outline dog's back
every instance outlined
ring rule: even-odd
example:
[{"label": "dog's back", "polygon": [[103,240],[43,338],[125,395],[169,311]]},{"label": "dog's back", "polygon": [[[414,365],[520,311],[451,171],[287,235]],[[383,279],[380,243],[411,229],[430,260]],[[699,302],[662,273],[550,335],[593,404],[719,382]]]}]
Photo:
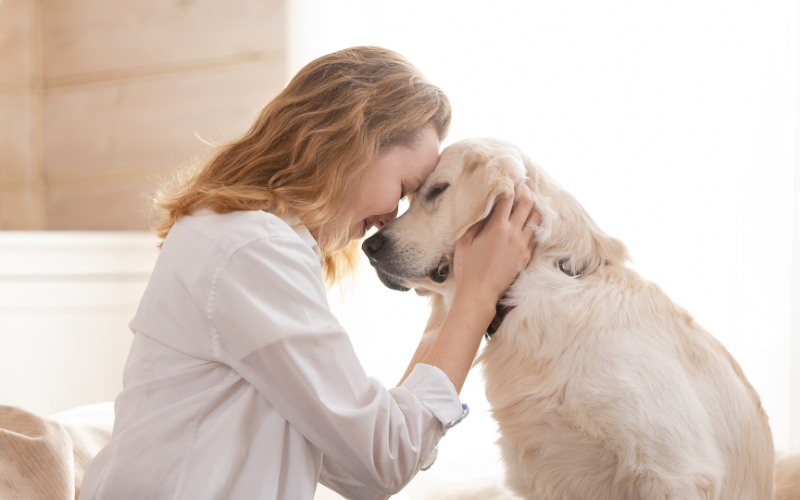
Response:
[{"label": "dog's back", "polygon": [[800,500],[800,453],[791,455],[778,458],[776,465],[776,483],[775,500]]},{"label": "dog's back", "polygon": [[481,356],[490,400],[502,434],[501,444],[509,471],[509,485],[524,498],[642,498],[753,499],[772,498],[774,454],[770,430],[758,397],[731,356],[681,308],[673,304],[661,290],[625,267],[602,266],[593,273],[573,280],[546,262],[535,263],[515,284],[508,299],[514,307]]}]

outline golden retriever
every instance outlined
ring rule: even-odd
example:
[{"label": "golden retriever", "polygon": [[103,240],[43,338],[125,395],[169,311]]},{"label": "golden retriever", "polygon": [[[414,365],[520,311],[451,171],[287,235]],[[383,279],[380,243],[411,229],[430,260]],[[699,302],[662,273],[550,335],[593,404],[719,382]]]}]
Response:
[{"label": "golden retriever", "polygon": [[500,429],[507,486],[525,499],[773,499],[774,451],[770,428],[759,397],[727,350],[657,286],[627,267],[628,254],[624,244],[602,232],[578,202],[514,146],[496,139],[469,139],[444,149],[438,165],[415,195],[407,212],[366,241],[364,248],[381,281],[390,288],[435,295],[427,336],[434,337],[453,298],[452,255],[455,241],[471,226],[487,217],[497,199],[513,195],[516,182],[526,181],[543,220],[535,233],[537,246],[531,261],[507,292],[503,303],[509,311],[477,360],[483,364],[487,396]]},{"label": "golden retriever", "polygon": [[778,457],[776,463],[776,475],[775,482],[776,486],[775,495],[775,500],[800,500],[800,453],[797,454]]}]

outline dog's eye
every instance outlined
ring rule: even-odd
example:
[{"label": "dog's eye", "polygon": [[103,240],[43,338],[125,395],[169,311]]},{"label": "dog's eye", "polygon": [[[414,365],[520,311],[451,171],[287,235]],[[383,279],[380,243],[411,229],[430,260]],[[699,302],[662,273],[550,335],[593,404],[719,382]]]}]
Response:
[{"label": "dog's eye", "polygon": [[428,192],[427,197],[426,197],[428,201],[432,201],[443,193],[449,186],[449,184],[443,184],[436,186]]}]

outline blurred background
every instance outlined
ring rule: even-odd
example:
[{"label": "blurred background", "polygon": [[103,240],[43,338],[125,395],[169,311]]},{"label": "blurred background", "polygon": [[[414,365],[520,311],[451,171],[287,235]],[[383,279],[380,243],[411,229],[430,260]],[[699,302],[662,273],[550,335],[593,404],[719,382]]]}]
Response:
[{"label": "blurred background", "polygon": [[[300,67],[319,56],[352,45],[382,45],[404,54],[451,97],[455,115],[447,144],[471,136],[495,136],[514,142],[583,203],[602,228],[628,245],[639,273],[660,285],[730,350],[762,397],[779,451],[800,451],[800,55],[800,5],[796,0],[755,1],[601,2],[374,0],[142,0],[135,2],[88,0],[0,0],[0,265],[0,404],[16,404],[46,414],[84,404],[113,400],[121,388],[121,374],[131,337],[127,328],[156,258],[156,238],[146,231],[153,217],[148,203],[158,182],[184,163],[201,160],[211,146],[244,132],[258,111]],[[383,289],[366,262],[345,293],[333,289],[329,300],[350,334],[366,369],[390,386],[399,381],[428,317],[426,299]],[[442,441],[437,466],[416,478],[404,496],[422,499],[440,485],[468,481],[494,482],[501,470],[494,447],[495,431],[477,371],[469,379],[462,398],[474,413]]]}]

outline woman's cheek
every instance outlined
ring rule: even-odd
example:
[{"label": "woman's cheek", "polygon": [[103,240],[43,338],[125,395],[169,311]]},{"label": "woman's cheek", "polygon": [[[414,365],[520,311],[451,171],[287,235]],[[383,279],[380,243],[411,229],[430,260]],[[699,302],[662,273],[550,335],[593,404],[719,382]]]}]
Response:
[{"label": "woman's cheek", "polygon": [[382,207],[382,212],[377,215],[382,215],[391,214],[396,215],[399,205],[401,192],[396,190],[392,190],[391,192],[387,193],[385,197],[385,201]]}]

